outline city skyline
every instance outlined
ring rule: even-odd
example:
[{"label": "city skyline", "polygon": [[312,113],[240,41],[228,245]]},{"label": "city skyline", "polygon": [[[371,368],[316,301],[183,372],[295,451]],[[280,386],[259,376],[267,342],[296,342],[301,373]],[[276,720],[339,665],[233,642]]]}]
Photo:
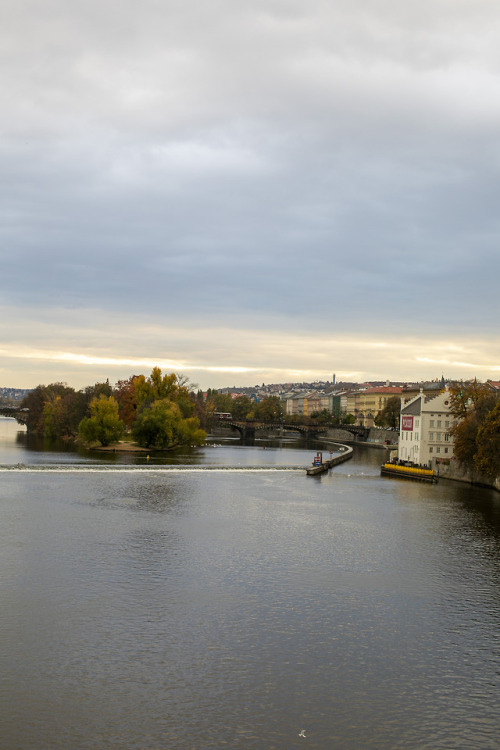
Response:
[{"label": "city skyline", "polygon": [[61,380],[77,388],[108,378],[113,382],[156,367],[184,374],[203,388],[252,383],[328,379],[334,370],[339,380],[431,380],[440,376],[499,380],[500,367],[499,311],[500,225],[495,197],[499,180],[500,70],[496,30],[500,8],[487,0],[475,4],[428,0],[415,5],[386,0],[329,5],[317,0],[235,5],[227,0],[158,3],[55,1],[43,9],[27,0],[5,10],[2,26],[0,185],[2,212],[0,254],[0,383],[23,388]]}]

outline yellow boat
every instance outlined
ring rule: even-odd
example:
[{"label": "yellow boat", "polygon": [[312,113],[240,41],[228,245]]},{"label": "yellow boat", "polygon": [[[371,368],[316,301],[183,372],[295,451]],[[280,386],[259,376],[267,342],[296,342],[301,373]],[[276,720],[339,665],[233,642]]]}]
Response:
[{"label": "yellow boat", "polygon": [[389,463],[384,463],[381,467],[381,476],[397,477],[419,481],[423,481],[432,483],[437,482],[437,477],[432,470],[418,467],[401,465]]}]

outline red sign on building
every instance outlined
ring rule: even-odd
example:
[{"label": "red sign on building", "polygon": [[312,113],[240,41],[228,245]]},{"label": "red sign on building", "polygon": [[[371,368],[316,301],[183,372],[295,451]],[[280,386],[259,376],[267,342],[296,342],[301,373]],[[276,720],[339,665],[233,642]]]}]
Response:
[{"label": "red sign on building", "polygon": [[405,431],[412,431],[413,429],[413,415],[402,415],[401,420],[401,429]]}]

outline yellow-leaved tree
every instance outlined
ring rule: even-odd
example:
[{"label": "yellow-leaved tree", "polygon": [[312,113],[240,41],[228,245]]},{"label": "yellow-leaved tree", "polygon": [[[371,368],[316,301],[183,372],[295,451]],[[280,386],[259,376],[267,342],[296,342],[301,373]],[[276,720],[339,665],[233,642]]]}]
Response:
[{"label": "yellow-leaved tree", "polygon": [[124,430],[124,423],[119,419],[118,403],[114,397],[101,395],[97,398],[92,399],[90,406],[91,417],[86,417],[79,422],[78,435],[85,443],[94,443],[98,442],[105,446],[120,439]]}]

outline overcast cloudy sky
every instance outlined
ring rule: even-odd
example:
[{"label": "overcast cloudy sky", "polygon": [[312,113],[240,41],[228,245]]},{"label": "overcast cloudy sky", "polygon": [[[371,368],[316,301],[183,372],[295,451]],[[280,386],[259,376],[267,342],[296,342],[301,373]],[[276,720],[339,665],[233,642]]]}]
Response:
[{"label": "overcast cloudy sky", "polygon": [[499,307],[500,229],[500,4],[495,0],[261,0],[70,0],[20,0],[3,4],[0,28],[0,385],[23,387],[62,380],[78,388],[108,377],[112,382],[155,366],[184,373],[201,387],[322,379],[415,379],[445,377],[500,379]]}]

